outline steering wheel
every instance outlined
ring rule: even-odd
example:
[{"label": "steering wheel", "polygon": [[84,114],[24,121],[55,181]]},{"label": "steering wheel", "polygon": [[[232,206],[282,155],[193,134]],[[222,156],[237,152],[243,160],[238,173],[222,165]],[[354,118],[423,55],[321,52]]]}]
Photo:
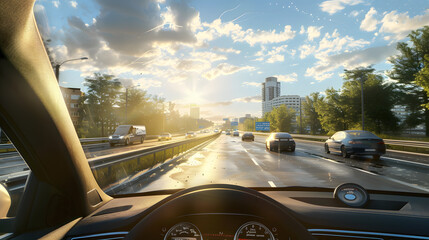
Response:
[{"label": "steering wheel", "polygon": [[166,222],[179,216],[196,213],[238,213],[253,214],[268,219],[276,223],[279,230],[294,239],[300,239],[307,240],[314,239],[304,226],[293,217],[291,211],[283,205],[263,194],[251,189],[239,186],[223,184],[215,184],[211,185],[204,185],[183,190],[168,197],[153,207],[154,210],[145,216],[139,223],[134,226],[125,238],[126,240],[135,239],[160,239],[160,227]]}]

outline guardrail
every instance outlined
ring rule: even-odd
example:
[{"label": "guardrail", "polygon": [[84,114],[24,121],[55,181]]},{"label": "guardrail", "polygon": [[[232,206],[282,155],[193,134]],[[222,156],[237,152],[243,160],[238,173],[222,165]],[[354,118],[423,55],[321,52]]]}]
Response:
[{"label": "guardrail", "polygon": [[[107,137],[98,137],[96,138],[81,138],[80,141],[83,146],[88,145],[92,145],[105,143],[110,139]],[[0,153],[11,152],[15,152],[16,150],[13,144],[0,144]],[[155,139],[159,136],[157,135],[146,135],[145,139],[148,140]],[[184,135],[183,133],[181,134],[173,134],[173,136],[180,136]]]},{"label": "guardrail", "polygon": [[[197,137],[177,142],[170,143],[148,148],[133,150],[121,153],[112,154],[89,159],[89,163],[93,173],[99,184],[104,189],[120,183],[128,179],[128,177],[137,173],[143,173],[188,150],[220,135],[221,134],[212,134],[208,136]],[[30,171],[22,171],[6,175],[0,176],[0,183],[4,183],[12,194],[16,194],[17,191],[22,191],[23,188],[28,175]]]}]

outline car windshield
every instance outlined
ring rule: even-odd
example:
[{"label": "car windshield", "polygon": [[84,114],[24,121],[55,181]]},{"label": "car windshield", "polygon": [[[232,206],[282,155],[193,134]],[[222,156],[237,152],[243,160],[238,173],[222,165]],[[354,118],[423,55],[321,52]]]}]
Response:
[{"label": "car windshield", "polygon": [[[401,0],[377,1],[362,0],[278,1],[240,0],[195,1],[179,0],[84,0],[58,1],[35,0],[34,15],[46,52],[39,61],[50,61],[67,109],[94,175],[101,188],[110,195],[137,193],[169,189],[180,189],[205,184],[225,183],[245,186],[270,188],[292,186],[333,188],[344,182],[358,183],[368,189],[413,192],[429,192],[428,166],[429,162],[429,57],[429,6],[426,0],[405,1]],[[1,130],[0,159],[0,183],[5,183],[13,174],[27,176],[30,170]],[[356,137],[381,137],[383,141],[349,140],[344,133]],[[135,134],[127,134],[130,126],[138,126]],[[245,132],[254,133],[252,139],[240,137]],[[169,134],[175,137],[170,141],[160,138]],[[48,123],[39,128],[56,128]],[[345,136],[330,137],[339,132]],[[55,149],[55,142],[47,143]]]},{"label": "car windshield", "polygon": [[113,134],[114,135],[124,135],[129,133],[130,127],[131,126],[119,126],[119,128],[118,126]]}]

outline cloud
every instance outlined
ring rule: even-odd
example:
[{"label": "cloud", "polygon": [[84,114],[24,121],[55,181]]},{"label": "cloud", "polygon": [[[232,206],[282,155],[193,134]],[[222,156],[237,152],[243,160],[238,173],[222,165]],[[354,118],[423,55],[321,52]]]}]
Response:
[{"label": "cloud", "polygon": [[256,44],[278,43],[286,41],[295,38],[295,31],[293,31],[290,25],[285,25],[283,31],[269,30],[270,31],[260,30],[255,30],[250,28],[245,30],[239,25],[231,21],[229,22],[223,22],[219,18],[210,23],[203,23],[203,26],[207,28],[205,31],[200,31],[197,35],[198,40],[202,42],[206,41],[210,41],[222,36],[226,36],[231,38],[235,42],[245,42],[252,46]]},{"label": "cloud", "polygon": [[224,55],[219,54],[211,52],[192,52],[191,55],[194,58],[202,59],[213,62],[223,60],[227,60],[227,57]]},{"label": "cloud", "polygon": [[220,63],[214,68],[203,74],[203,78],[204,77],[209,80],[212,80],[222,75],[230,75],[235,73],[239,71],[246,70],[254,70],[254,67],[248,66],[243,66],[243,67],[232,65],[228,63]]},{"label": "cloud", "polygon": [[363,2],[362,0],[330,0],[322,2],[319,6],[320,6],[322,11],[329,13],[331,15],[335,13],[344,9],[346,5],[354,6]]},{"label": "cloud", "polygon": [[325,80],[333,75],[332,71],[340,67],[343,67],[347,69],[352,69],[358,67],[364,67],[384,61],[389,57],[397,53],[396,44],[387,45],[387,46],[373,47],[364,49],[351,52],[346,52],[326,57],[323,61],[317,62],[315,66],[307,69],[305,76],[309,76],[313,77],[319,81]]},{"label": "cloud", "polygon": [[260,87],[261,85],[261,83],[259,82],[246,82],[248,81],[244,82],[241,84],[245,86],[249,86]]},{"label": "cloud", "polygon": [[372,6],[371,8],[367,13],[365,16],[364,20],[361,22],[360,29],[370,32],[376,30],[376,27],[378,23],[377,19],[374,17],[377,13],[377,12]]},{"label": "cloud", "polygon": [[307,57],[309,55],[315,52],[316,48],[315,46],[311,46],[311,45],[304,44],[299,47],[300,54],[300,58],[303,59]]},{"label": "cloud", "polygon": [[398,41],[403,39],[413,30],[415,30],[424,26],[429,25],[429,10],[426,10],[423,15],[417,15],[411,18],[405,13],[398,13],[395,11],[385,14],[381,22],[381,26],[379,32],[382,33],[389,34],[383,38],[386,40],[394,40]]},{"label": "cloud", "polygon": [[60,2],[58,1],[52,1],[52,3],[54,6],[54,7],[58,8],[60,4]]},{"label": "cloud", "polygon": [[77,8],[78,3],[75,1],[71,1],[69,2],[70,4],[73,8]]},{"label": "cloud", "polygon": [[232,102],[236,102],[251,103],[257,103],[262,101],[262,97],[259,95],[255,96],[253,96],[238,98],[233,99]]},{"label": "cloud", "polygon": [[297,81],[297,77],[298,77],[297,73],[293,72],[294,73],[283,75],[273,75],[279,80],[277,81],[284,82],[293,82]]},{"label": "cloud", "polygon": [[354,11],[350,12],[349,16],[353,17],[357,17],[360,13],[359,11],[353,10]]},{"label": "cloud", "polygon": [[305,76],[312,77],[319,81],[321,81],[330,77],[334,74],[330,72],[334,70],[340,66],[333,64],[331,59],[333,55],[339,55],[340,53],[353,51],[361,48],[371,43],[362,39],[355,39],[347,35],[342,38],[336,29],[331,33],[326,33],[323,38],[319,42],[319,44],[315,51],[311,46],[302,46],[302,51],[301,53],[303,57],[306,57],[309,52],[313,53],[315,58],[318,59],[314,66],[306,69]]},{"label": "cloud", "polygon": [[213,50],[216,51],[222,52],[225,53],[229,53],[240,54],[240,52],[242,51],[231,48],[222,48],[214,47]]},{"label": "cloud", "polygon": [[145,89],[147,89],[153,87],[155,88],[162,87],[162,82],[157,80],[142,78],[134,80],[140,88]]},{"label": "cloud", "polygon": [[301,25],[299,34],[301,34],[301,35],[305,33],[306,31],[305,32],[305,27]]},{"label": "cloud", "polygon": [[270,51],[266,52],[266,47],[262,46],[261,45],[261,50],[256,53],[255,56],[259,57],[258,58],[254,60],[259,61],[266,61],[267,63],[271,63],[280,62],[284,61],[284,55],[279,54],[282,53],[286,51],[287,47],[287,45],[280,45],[282,46],[272,47]]},{"label": "cloud", "polygon": [[308,39],[309,41],[313,41],[313,39],[318,38],[320,35],[320,30],[324,27],[309,26],[307,29]]}]

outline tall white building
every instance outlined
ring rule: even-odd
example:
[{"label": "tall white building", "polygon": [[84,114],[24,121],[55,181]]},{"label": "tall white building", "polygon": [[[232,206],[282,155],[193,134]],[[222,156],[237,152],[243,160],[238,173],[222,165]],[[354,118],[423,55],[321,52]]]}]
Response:
[{"label": "tall white building", "polygon": [[265,113],[270,112],[273,108],[278,107],[282,105],[286,105],[289,109],[290,108],[294,109],[297,115],[300,113],[301,102],[302,98],[297,95],[286,95],[280,96],[280,82],[277,82],[277,78],[273,77],[269,77],[265,79],[265,83],[262,83],[262,114],[265,115]]}]

